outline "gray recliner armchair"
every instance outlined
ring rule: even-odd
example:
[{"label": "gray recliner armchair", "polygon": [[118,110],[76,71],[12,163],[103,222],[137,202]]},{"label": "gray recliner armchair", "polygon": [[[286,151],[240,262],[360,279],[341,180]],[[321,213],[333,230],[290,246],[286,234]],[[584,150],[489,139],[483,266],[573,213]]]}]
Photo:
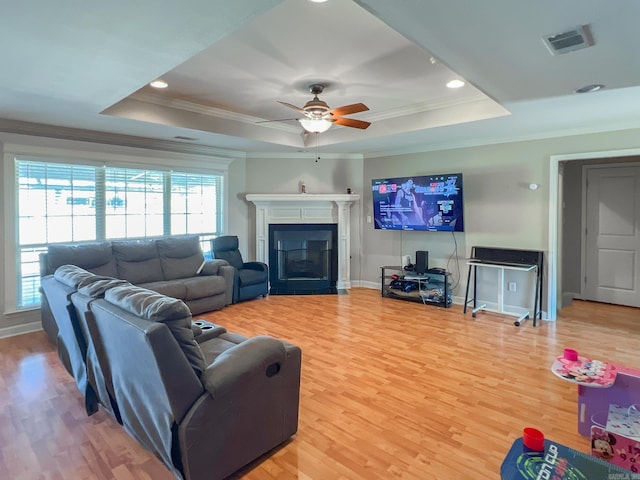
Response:
[{"label": "gray recliner armchair", "polygon": [[110,374],[110,388],[115,396],[124,428],[146,448],[155,454],[179,480],[221,480],[287,440],[297,432],[301,358],[301,350],[292,344],[267,336],[248,338],[222,329],[206,341],[196,342],[193,335],[190,312],[184,302],[136,286],[117,286],[106,291],[104,297],[91,301],[89,321],[93,323],[92,332],[102,351]]},{"label": "gray recliner armchair", "polygon": [[214,258],[217,259],[226,260],[229,264],[235,268],[233,295],[233,303],[254,298],[262,295],[263,297],[267,295],[269,291],[269,275],[268,266],[262,262],[244,262],[241,255],[238,247],[239,243],[237,236],[221,236],[211,240],[211,247]]}]

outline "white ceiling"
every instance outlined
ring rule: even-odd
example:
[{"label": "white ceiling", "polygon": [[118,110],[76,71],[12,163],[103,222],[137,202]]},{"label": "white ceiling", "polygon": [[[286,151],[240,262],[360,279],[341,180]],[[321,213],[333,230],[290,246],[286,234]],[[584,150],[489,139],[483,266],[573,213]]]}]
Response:
[{"label": "white ceiling", "polygon": [[[325,153],[361,153],[365,156],[640,127],[640,28],[640,3],[636,0],[538,0],[534,2],[519,0],[402,0],[330,0],[322,5],[303,0],[185,0],[165,6],[148,0],[106,2],[25,0],[4,5],[0,23],[0,130],[20,132],[53,132],[49,126],[167,140],[180,136],[194,139],[183,142],[260,154],[296,152],[319,145]],[[367,131],[334,125],[329,131],[306,140],[297,121],[257,123],[265,120],[292,119],[298,115],[277,101],[301,106],[312,98],[307,85],[317,82],[327,84],[321,98],[332,107],[361,102],[371,110],[350,117],[373,122]],[[541,38],[586,24],[590,24],[595,46],[554,57]],[[594,83],[605,84],[604,91],[575,95],[575,88]],[[459,90],[447,89],[443,84],[457,76],[468,83]],[[161,76],[170,86],[160,92],[145,85]]]}]

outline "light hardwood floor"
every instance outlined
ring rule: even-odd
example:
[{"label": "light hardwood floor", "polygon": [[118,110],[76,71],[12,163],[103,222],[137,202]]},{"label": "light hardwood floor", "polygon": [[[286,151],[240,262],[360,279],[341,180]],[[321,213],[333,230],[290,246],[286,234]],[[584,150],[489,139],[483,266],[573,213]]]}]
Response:
[{"label": "light hardwood floor", "polygon": [[[348,295],[320,296],[276,296],[245,302],[202,317],[248,336],[267,333],[299,345],[303,352],[299,430],[293,440],[235,476],[250,479],[451,479],[496,480],[503,457],[524,426],[536,426],[552,439],[587,453],[590,442],[577,433],[577,388],[553,375],[548,368],[566,346],[597,358],[640,368],[640,310],[578,301],[563,310],[557,323],[541,322],[535,329],[529,321],[519,328],[513,326],[512,318],[480,313],[476,319],[463,315],[461,305],[445,309],[380,297],[378,290],[352,289]],[[0,478],[15,480],[68,480],[72,479],[165,480],[172,478],[158,460],[141,448],[106,413],[85,416],[81,396],[59,363],[53,347],[40,332],[0,340]]]}]

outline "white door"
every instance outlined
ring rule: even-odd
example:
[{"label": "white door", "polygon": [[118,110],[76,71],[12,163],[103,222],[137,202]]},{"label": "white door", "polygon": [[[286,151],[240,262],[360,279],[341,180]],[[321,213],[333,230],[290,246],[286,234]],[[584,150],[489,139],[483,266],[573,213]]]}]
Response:
[{"label": "white door", "polygon": [[585,275],[585,298],[588,300],[640,307],[640,166],[592,168],[587,169],[586,210]]}]

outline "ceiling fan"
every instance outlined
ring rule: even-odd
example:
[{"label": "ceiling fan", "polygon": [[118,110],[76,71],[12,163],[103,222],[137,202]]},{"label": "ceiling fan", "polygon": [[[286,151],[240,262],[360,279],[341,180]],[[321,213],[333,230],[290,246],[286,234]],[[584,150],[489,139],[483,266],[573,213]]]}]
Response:
[{"label": "ceiling fan", "polygon": [[318,95],[322,93],[325,87],[323,84],[313,84],[309,86],[309,92],[315,96],[302,107],[298,107],[286,102],[278,102],[304,115],[302,118],[296,118],[307,132],[314,133],[321,133],[327,131],[334,123],[339,125],[361,129],[366,129],[372,123],[360,120],[348,118],[343,118],[343,116],[361,112],[368,111],[368,107],[362,103],[347,105],[331,109],[326,103],[318,98]]}]

